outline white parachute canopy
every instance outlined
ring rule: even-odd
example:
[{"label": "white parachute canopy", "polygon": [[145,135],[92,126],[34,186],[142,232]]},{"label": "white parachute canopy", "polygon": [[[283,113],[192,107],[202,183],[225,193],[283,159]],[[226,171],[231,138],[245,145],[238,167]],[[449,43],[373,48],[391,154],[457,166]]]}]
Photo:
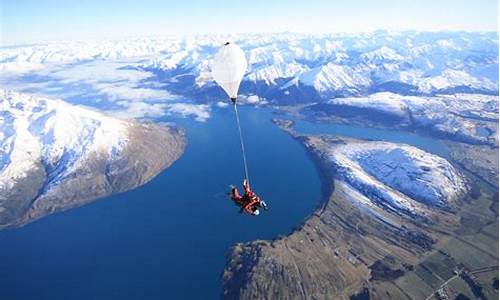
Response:
[{"label": "white parachute canopy", "polygon": [[233,43],[227,43],[215,54],[212,69],[212,75],[215,81],[221,86],[231,99],[235,100],[237,97],[239,86],[247,68],[247,63],[244,52],[240,47]]}]

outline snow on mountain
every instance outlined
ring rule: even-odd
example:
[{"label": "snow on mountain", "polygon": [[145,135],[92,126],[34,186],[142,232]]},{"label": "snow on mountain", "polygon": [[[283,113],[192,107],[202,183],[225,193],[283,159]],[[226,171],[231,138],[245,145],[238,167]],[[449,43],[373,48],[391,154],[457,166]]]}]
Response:
[{"label": "snow on mountain", "polygon": [[348,66],[339,65],[331,63],[322,66],[301,74],[298,79],[298,81],[307,85],[313,86],[316,91],[323,93],[330,91],[339,91],[341,90],[351,92],[367,87],[372,83],[368,76]]},{"label": "snow on mountain", "polygon": [[373,51],[370,51],[362,54],[361,57],[362,60],[372,63],[381,63],[393,61],[400,61],[404,60],[404,57],[400,55],[394,50],[388,47],[384,46],[382,46],[382,47]]},{"label": "snow on mountain", "polygon": [[393,119],[405,119],[414,126],[430,129],[443,135],[448,135],[466,142],[490,144],[494,146],[498,146],[498,96],[489,95],[473,94],[438,95],[430,97],[426,96],[405,96],[388,92],[370,94],[368,97],[355,97],[337,98],[327,101],[332,107],[333,114],[336,106],[355,108],[362,108],[369,111],[368,114],[382,113],[393,116]]},{"label": "snow on mountain", "polygon": [[332,144],[328,150],[328,157],[334,168],[336,176],[363,194],[375,204],[397,212],[401,211],[419,215],[426,215],[431,207],[442,207],[452,205],[467,190],[465,178],[445,159],[408,145],[381,142],[349,141],[345,143]]},{"label": "snow on mountain", "polygon": [[[97,152],[105,152],[110,156],[121,149],[123,144],[127,142],[127,122],[111,118],[94,111],[70,105],[60,100],[41,98],[25,95],[10,91],[0,90],[1,128],[5,128],[0,133],[0,146],[2,150],[0,154],[0,190],[12,187],[16,180],[25,176],[33,167],[36,162],[43,161],[48,167],[48,172],[53,174],[52,182],[57,181],[76,168],[90,155]],[[64,159],[64,170],[59,170],[60,165],[57,163]]]},{"label": "snow on mountain", "polygon": [[7,90],[0,90],[0,227],[19,225],[56,211],[82,205],[95,199],[114,193],[124,191],[145,183],[176,160],[182,153],[185,143],[182,133],[172,128],[117,119],[89,109],[71,105],[61,100],[20,93]]},{"label": "snow on mountain", "polygon": [[247,80],[257,82],[261,81],[266,83],[268,85],[276,85],[276,79],[285,78],[291,78],[309,69],[307,67],[300,64],[294,63],[287,64],[283,63],[277,63],[279,64],[266,65],[260,68],[258,68],[249,73],[246,77]]},{"label": "snow on mountain", "polygon": [[6,82],[14,78],[22,80],[18,75],[36,72],[52,79],[51,71],[91,61],[113,61],[123,65],[115,70],[137,69],[156,74],[162,81],[163,87],[179,94],[191,95],[213,89],[210,67],[212,56],[224,41],[230,40],[238,43],[246,52],[249,65],[241,93],[253,94],[279,104],[287,99],[286,94],[294,93],[307,101],[311,89],[322,98],[337,95],[366,95],[374,91],[390,91],[403,94],[433,94],[437,92],[453,94],[457,91],[482,92],[494,93],[498,91],[498,35],[493,33],[439,32],[393,32],[377,31],[372,33],[315,35],[286,33],[274,34],[250,34],[235,36],[223,36],[209,35],[190,37],[173,37],[91,41],[58,42],[34,45],[0,47],[0,82]]},{"label": "snow on mountain", "polygon": [[411,77],[401,78],[401,82],[411,84],[417,87],[421,91],[425,93],[430,93],[433,91],[446,89],[452,87],[466,86],[472,88],[478,89],[493,90],[497,89],[498,85],[486,78],[482,79],[482,80],[474,77],[464,71],[458,70],[446,69],[441,71],[438,75],[426,77],[427,76],[419,77]]},{"label": "snow on mountain", "polygon": [[367,108],[390,114],[399,117],[405,117],[407,114],[408,106],[408,102],[417,105],[423,104],[425,101],[423,98],[414,96],[402,96],[394,93],[386,92],[372,94],[367,97],[353,97],[337,98],[329,100],[328,103],[332,105],[342,105],[356,107]]}]

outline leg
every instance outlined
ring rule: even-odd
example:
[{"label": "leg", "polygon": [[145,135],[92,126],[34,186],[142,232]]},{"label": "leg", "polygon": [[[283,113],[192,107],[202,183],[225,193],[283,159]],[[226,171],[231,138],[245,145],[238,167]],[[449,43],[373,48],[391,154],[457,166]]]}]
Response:
[{"label": "leg", "polygon": [[239,200],[241,199],[241,195],[239,193],[238,189],[236,187],[232,187],[231,192],[231,198],[234,200],[238,199]]},{"label": "leg", "polygon": [[266,203],[262,200],[260,202],[260,206],[266,210],[267,212],[268,208],[268,207]]}]

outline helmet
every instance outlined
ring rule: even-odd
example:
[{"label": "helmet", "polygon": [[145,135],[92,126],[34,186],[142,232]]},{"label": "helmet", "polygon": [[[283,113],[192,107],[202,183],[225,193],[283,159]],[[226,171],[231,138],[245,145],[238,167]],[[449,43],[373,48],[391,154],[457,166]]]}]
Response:
[{"label": "helmet", "polygon": [[253,215],[258,216],[259,214],[259,210],[258,209],[254,211],[253,214]]}]

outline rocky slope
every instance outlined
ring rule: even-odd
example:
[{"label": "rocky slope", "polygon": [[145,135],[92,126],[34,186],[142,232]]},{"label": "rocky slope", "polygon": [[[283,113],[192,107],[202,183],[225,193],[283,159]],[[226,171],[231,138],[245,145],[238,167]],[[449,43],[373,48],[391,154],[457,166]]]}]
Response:
[{"label": "rocky slope", "polygon": [[228,255],[228,261],[223,276],[223,299],[342,299],[359,292],[372,280],[393,280],[411,269],[426,252],[431,250],[441,234],[454,232],[460,221],[454,213],[467,193],[466,179],[444,159],[409,146],[379,142],[364,141],[328,136],[300,136],[293,131],[289,122],[276,121],[279,125],[300,140],[312,154],[323,176],[323,183],[327,192],[325,201],[301,226],[288,236],[271,241],[258,241],[236,245]]},{"label": "rocky slope", "polygon": [[54,212],[80,206],[101,197],[128,190],[145,183],[169,166],[180,157],[185,147],[185,139],[182,132],[173,128],[116,119],[91,110],[70,105],[60,100],[50,99],[2,90],[0,96],[0,227],[20,225]]}]

